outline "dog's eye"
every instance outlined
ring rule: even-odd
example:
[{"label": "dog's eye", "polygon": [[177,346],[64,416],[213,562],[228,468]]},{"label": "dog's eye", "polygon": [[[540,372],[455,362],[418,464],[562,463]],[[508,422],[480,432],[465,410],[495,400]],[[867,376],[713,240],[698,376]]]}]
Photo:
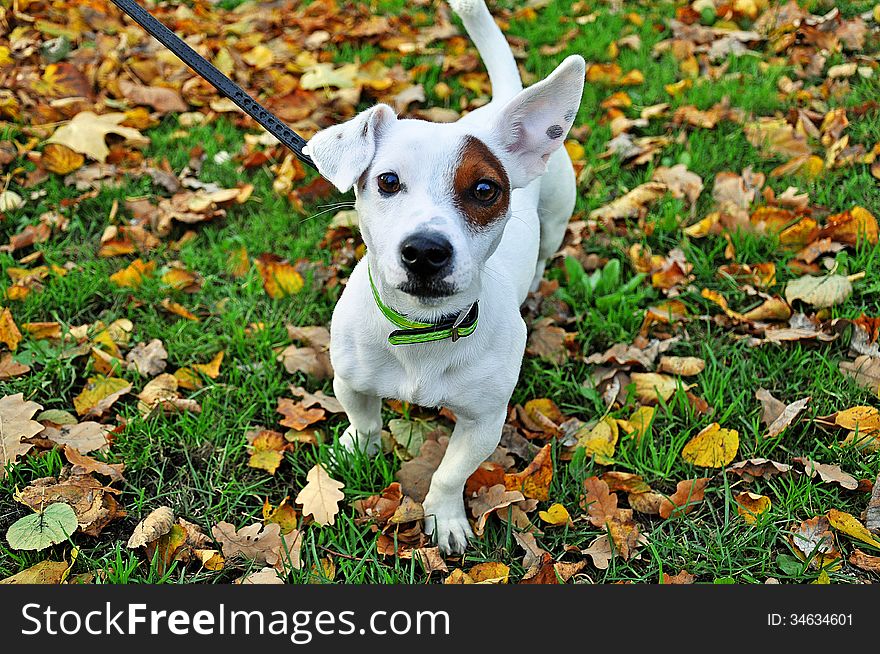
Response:
[{"label": "dog's eye", "polygon": [[491,203],[498,197],[500,190],[498,185],[492,181],[483,179],[478,181],[471,189],[471,193],[474,198],[480,202],[485,203]]},{"label": "dog's eye", "polygon": [[379,175],[378,180],[378,186],[381,192],[387,194],[396,194],[400,189],[400,181],[398,175],[390,172]]}]

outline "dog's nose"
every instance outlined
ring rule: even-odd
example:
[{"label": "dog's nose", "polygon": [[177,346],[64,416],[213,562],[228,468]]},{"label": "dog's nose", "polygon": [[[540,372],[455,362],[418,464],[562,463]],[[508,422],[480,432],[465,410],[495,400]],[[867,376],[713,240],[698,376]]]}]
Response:
[{"label": "dog's nose", "polygon": [[401,260],[404,266],[412,273],[419,276],[428,276],[435,275],[449,264],[452,258],[453,250],[451,243],[441,234],[416,234],[406,239],[401,246]]}]

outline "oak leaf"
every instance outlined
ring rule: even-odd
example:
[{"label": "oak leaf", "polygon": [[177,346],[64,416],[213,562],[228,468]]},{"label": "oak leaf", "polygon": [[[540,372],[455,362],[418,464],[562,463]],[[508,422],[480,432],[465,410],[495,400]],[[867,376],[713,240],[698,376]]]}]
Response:
[{"label": "oak leaf", "polygon": [[339,510],[339,502],[345,497],[341,490],[344,484],[331,478],[324,468],[317,463],[307,474],[307,483],[296,497],[295,501],[303,506],[303,516],[312,515],[315,521],[322,526],[331,525],[335,523],[335,517]]}]

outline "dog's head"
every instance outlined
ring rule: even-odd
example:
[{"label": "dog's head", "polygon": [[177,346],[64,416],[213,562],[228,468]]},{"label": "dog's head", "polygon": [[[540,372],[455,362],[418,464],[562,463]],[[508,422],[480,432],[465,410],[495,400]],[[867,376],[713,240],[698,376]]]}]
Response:
[{"label": "dog's head", "polygon": [[318,132],[308,143],[308,151],[322,174],[342,192],[354,186],[361,233],[375,263],[373,271],[396,308],[423,313],[444,313],[443,308],[460,308],[477,299],[482,266],[498,245],[510,212],[512,190],[526,186],[544,172],[550,155],[562,145],[577,113],[583,88],[585,65],[581,56],[568,57],[548,78],[520,92],[485,125],[440,124],[417,120],[399,120],[390,107],[381,104],[363,112],[350,121]]}]

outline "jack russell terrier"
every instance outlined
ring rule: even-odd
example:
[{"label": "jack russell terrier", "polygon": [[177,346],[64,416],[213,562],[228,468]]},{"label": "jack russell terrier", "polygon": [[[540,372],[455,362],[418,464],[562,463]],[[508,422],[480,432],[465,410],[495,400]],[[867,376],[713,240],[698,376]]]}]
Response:
[{"label": "jack russell terrier", "polygon": [[585,63],[581,56],[569,56],[546,79],[524,90],[514,57],[483,0],[449,0],[487,66],[493,93],[493,101],[450,124],[398,118],[390,107],[380,103],[344,123],[318,132],[308,143],[308,151],[321,174],[343,193],[354,187],[359,226],[368,251],[354,269],[332,315],[330,356],[335,373],[333,388],[351,423],[339,441],[347,449],[373,454],[379,450],[382,398],[392,398],[427,407],[449,407],[457,419],[445,456],[434,474],[425,501],[426,529],[444,553],[463,553],[472,534],[462,496],[466,480],[499,444],[510,398],[518,379],[528,332],[519,311],[527,293],[541,282],[546,259],[559,249],[575,203],[575,174],[563,144],[578,111],[585,81]]}]

